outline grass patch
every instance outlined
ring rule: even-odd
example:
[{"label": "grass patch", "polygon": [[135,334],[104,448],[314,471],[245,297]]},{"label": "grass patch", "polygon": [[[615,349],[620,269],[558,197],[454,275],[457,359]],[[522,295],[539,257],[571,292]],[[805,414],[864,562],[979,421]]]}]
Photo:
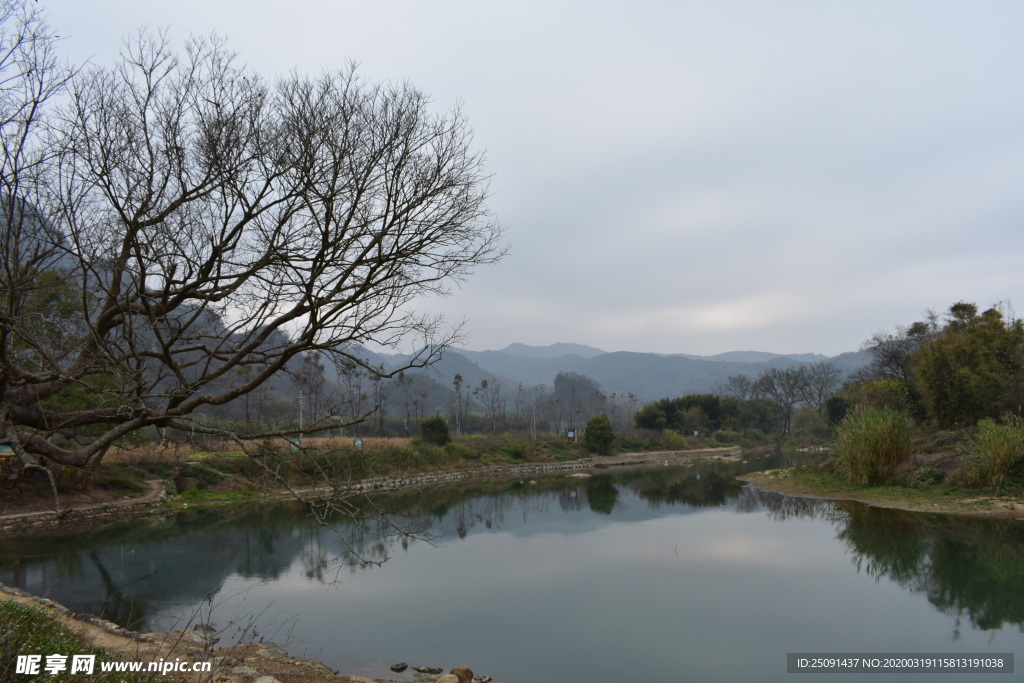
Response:
[{"label": "grass patch", "polygon": [[144,480],[144,472],[135,467],[117,463],[102,463],[95,472],[89,473],[79,486],[83,489],[92,487],[125,495],[141,495],[148,490]]},{"label": "grass patch", "polygon": [[[15,673],[18,655],[42,655],[40,675],[32,680],[44,680],[58,682],[99,683],[148,683],[157,679],[154,675],[135,673],[99,673],[100,662],[110,659],[104,649],[90,646],[81,636],[68,630],[50,613],[36,606],[11,600],[0,600],[0,681],[30,680],[28,676]],[[93,674],[70,673],[70,654],[97,655]],[[65,671],[53,674],[45,673],[46,656],[62,653],[69,656]]]},{"label": "grass patch", "polygon": [[1022,465],[1021,461],[1024,456],[1024,420],[1017,416],[1007,413],[998,422],[990,418],[984,419],[978,422],[977,431],[969,440],[970,452],[976,456],[965,469],[958,473],[957,478],[966,485],[991,489],[998,493],[1008,484],[1020,484]]},{"label": "grass patch", "polygon": [[184,502],[193,504],[197,503],[216,502],[241,502],[249,500],[255,496],[255,492],[250,490],[244,491],[204,491],[197,488],[195,489],[190,489],[180,494],[180,499]]},{"label": "grass patch", "polygon": [[758,486],[790,495],[857,500],[870,504],[918,511],[965,512],[963,500],[975,493],[956,486],[939,484],[922,488],[912,488],[893,483],[863,486],[853,484],[834,472],[815,464],[810,464],[786,469],[747,474],[743,478]]}]

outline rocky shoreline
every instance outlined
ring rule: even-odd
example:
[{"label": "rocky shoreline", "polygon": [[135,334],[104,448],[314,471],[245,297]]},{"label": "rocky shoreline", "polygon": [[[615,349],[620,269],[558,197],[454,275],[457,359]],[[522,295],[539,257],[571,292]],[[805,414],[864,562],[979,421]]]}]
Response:
[{"label": "rocky shoreline", "polygon": [[[179,659],[188,662],[210,662],[212,671],[194,675],[173,674],[159,677],[169,682],[222,683],[431,683],[437,680],[437,674],[417,673],[413,678],[402,681],[378,678],[374,679],[340,674],[321,662],[311,659],[295,657],[271,642],[246,643],[220,648],[216,647],[217,637],[215,631],[203,625],[164,633],[143,633],[130,631],[92,615],[75,613],[56,601],[31,595],[20,590],[0,584],[0,600],[28,603],[52,615],[68,630],[79,635],[92,646],[104,648],[111,659],[146,663]],[[474,683],[488,683],[490,676],[475,676]],[[441,667],[417,667],[434,671]]]}]

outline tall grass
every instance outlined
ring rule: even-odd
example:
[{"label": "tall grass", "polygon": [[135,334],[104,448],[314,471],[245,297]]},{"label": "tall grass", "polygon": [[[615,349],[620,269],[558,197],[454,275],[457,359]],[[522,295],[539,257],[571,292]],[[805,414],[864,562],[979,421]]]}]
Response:
[{"label": "tall grass", "polygon": [[978,422],[977,431],[969,440],[969,447],[972,454],[977,456],[958,476],[962,484],[970,486],[989,487],[998,493],[1003,486],[1012,478],[1017,461],[1024,456],[1024,421],[1018,416],[1007,413],[998,422],[990,417]]},{"label": "tall grass", "polygon": [[834,458],[837,474],[850,483],[861,486],[880,484],[891,480],[901,465],[909,459],[912,451],[912,421],[904,412],[886,408],[867,407],[849,414],[838,427]]}]

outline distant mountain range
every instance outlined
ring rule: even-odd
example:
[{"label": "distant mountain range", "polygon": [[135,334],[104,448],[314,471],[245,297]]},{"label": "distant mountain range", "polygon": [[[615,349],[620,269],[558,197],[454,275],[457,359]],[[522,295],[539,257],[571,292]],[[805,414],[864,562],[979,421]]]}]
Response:
[{"label": "distant mountain range", "polygon": [[[532,358],[556,358],[569,355],[575,355],[584,358],[589,358],[607,353],[606,351],[585,345],[570,343],[557,343],[546,346],[534,346],[518,343],[514,343],[497,352],[509,355]],[[455,350],[463,354],[464,351]]]},{"label": "distant mountain range", "polygon": [[[441,360],[432,367],[414,372],[450,391],[455,374],[461,375],[464,385],[469,388],[479,387],[482,381],[497,382],[510,392],[515,392],[520,384],[527,388],[540,385],[551,388],[556,375],[561,372],[572,372],[590,377],[598,383],[605,394],[633,394],[643,402],[693,393],[711,393],[730,376],[743,374],[754,378],[769,367],[783,367],[829,360],[848,375],[867,364],[868,358],[865,352],[844,353],[831,358],[820,354],[804,353],[788,355],[753,351],[739,351],[707,356],[626,352],[607,352],[586,345],[563,343],[540,347],[514,343],[498,351],[447,350]],[[376,356],[370,361],[395,368],[402,359],[397,356]],[[439,387],[429,392],[434,396]]]}]

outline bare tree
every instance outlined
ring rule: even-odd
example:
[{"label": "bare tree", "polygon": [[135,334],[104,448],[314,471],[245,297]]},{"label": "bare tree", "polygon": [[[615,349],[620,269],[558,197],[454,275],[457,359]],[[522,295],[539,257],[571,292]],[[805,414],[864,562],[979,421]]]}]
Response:
[{"label": "bare tree", "polygon": [[327,390],[327,379],[325,375],[326,368],[318,353],[307,353],[302,355],[301,360],[296,369],[291,372],[291,381],[293,385],[300,393],[300,398],[309,409],[305,414],[305,424],[308,430],[315,430],[319,428],[322,420],[335,416],[338,412],[338,407],[334,403],[330,394]]},{"label": "bare tree", "polygon": [[745,401],[751,398],[753,390],[754,380],[746,375],[741,374],[739,375],[729,376],[726,381],[717,387],[716,393],[723,396],[734,398],[739,401]]},{"label": "bare tree", "polygon": [[808,405],[816,409],[819,414],[823,414],[825,402],[840,386],[843,374],[841,370],[833,363],[829,361],[820,361],[803,367],[804,380],[802,398]]},{"label": "bare tree", "polygon": [[360,422],[373,412],[365,406],[369,397],[365,383],[369,373],[364,370],[363,366],[351,361],[338,364],[339,376],[339,386],[342,393],[341,402],[343,419],[335,424],[339,426],[353,426],[353,433],[356,433]]},{"label": "bare tree", "polygon": [[905,382],[912,381],[911,362],[915,352],[923,344],[935,338],[939,329],[938,315],[929,311],[924,322],[916,322],[909,326],[898,326],[895,334],[878,332],[863,344],[862,350],[867,351],[871,357],[871,363],[858,373],[861,379],[871,380],[886,377],[893,377]]},{"label": "bare tree", "polygon": [[[44,472],[56,492],[53,474],[36,458],[27,455],[21,445],[22,437],[31,437],[37,428],[20,429],[17,415],[25,410],[28,397],[17,390],[33,382],[45,382],[55,374],[44,369],[47,346],[61,343],[77,326],[73,319],[61,321],[46,308],[53,306],[64,309],[69,292],[56,269],[61,260],[64,241],[58,230],[37,208],[48,194],[54,166],[61,151],[46,144],[51,132],[50,102],[63,92],[73,73],[55,54],[55,36],[33,3],[26,0],[3,0],[0,4],[0,440],[14,448],[20,468]],[[55,509],[61,510],[55,493]],[[56,358],[58,368],[63,359]]]},{"label": "bare tree", "polygon": [[453,379],[452,410],[453,420],[455,424],[455,432],[456,436],[461,435],[466,415],[468,398],[463,395],[464,382],[461,373],[456,373]]},{"label": "bare tree", "polygon": [[802,367],[779,368],[773,367],[767,369],[760,374],[752,386],[752,395],[756,397],[765,397],[770,399],[776,404],[779,434],[789,434],[791,419],[797,405],[803,400],[804,388],[806,384],[806,373]]},{"label": "bare tree", "polygon": [[[426,96],[412,86],[366,83],[351,66],[310,77],[293,74],[272,85],[237,63],[220,38],[192,38],[179,55],[162,34],[143,33],[128,43],[116,67],[85,69],[70,81],[69,99],[53,129],[38,135],[48,101],[69,80],[52,55],[53,38],[24,2],[3,2],[0,66],[0,135],[5,222],[0,267],[0,433],[24,468],[49,462],[78,467],[93,465],[121,438],[144,427],[177,428],[236,439],[276,437],[284,432],[243,433],[196,420],[197,411],[252,393],[302,354],[316,353],[379,377],[432,363],[460,333],[439,318],[419,314],[409,306],[423,293],[447,293],[450,284],[503,255],[502,229],[487,212],[487,177],[462,113],[431,114]],[[420,350],[401,368],[370,367],[353,349],[368,342],[392,347],[412,341]]]},{"label": "bare tree", "polygon": [[378,435],[383,435],[385,432],[384,426],[389,386],[389,380],[382,370],[378,373],[374,373],[370,375],[375,415],[377,424],[376,431]]}]

